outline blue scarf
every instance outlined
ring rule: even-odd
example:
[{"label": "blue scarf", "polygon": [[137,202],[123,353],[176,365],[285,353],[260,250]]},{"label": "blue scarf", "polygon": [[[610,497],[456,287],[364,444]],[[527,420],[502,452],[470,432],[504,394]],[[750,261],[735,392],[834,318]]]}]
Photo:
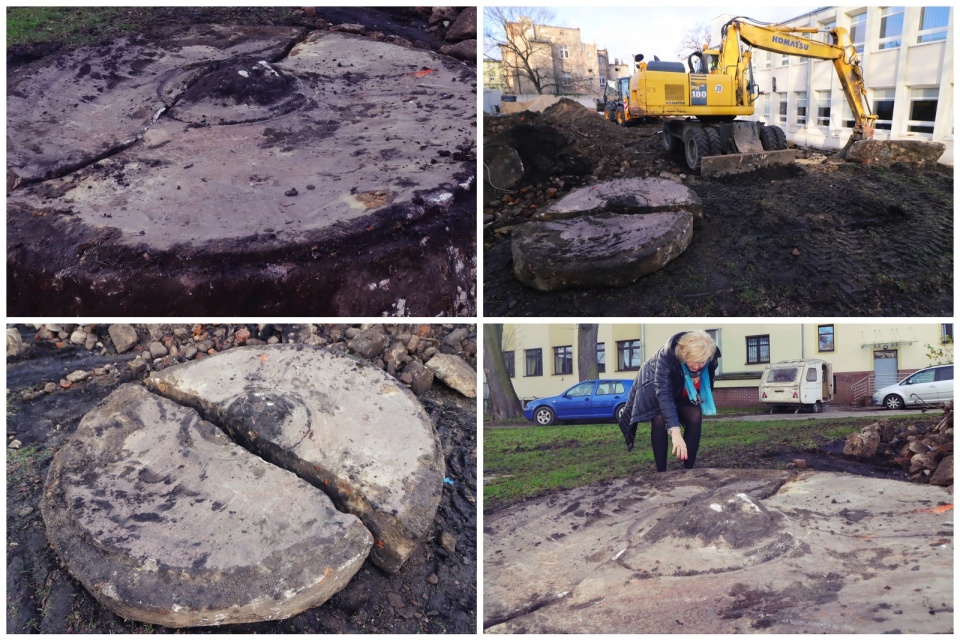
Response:
[{"label": "blue scarf", "polygon": [[709,371],[709,366],[704,366],[700,376],[701,380],[699,397],[688,368],[685,362],[681,362],[686,392],[688,397],[693,404],[699,404],[703,415],[716,415],[716,410],[710,386]]}]

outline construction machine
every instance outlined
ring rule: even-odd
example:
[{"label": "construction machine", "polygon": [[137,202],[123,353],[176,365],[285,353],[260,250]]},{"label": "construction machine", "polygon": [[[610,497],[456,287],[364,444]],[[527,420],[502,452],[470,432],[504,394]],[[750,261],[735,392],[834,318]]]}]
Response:
[{"label": "construction machine", "polygon": [[685,69],[682,62],[643,61],[643,55],[636,56],[637,72],[629,78],[629,94],[616,118],[622,125],[644,117],[657,116],[665,118],[661,137],[663,149],[670,152],[683,152],[688,166],[704,175],[739,173],[767,165],[789,163],[795,161],[796,151],[787,149],[786,137],[782,129],[756,121],[736,120],[737,116],[754,115],[754,103],[761,93],[753,77],[751,48],[788,55],[832,61],[854,116],[855,124],[848,146],[857,140],[872,138],[876,116],[870,113],[860,62],[846,30],[838,27],[828,30],[830,42],[821,42],[802,35],[820,32],[817,28],[766,24],[748,18],[736,17],[723,24],[721,45],[716,49],[705,48],[690,55]]}]

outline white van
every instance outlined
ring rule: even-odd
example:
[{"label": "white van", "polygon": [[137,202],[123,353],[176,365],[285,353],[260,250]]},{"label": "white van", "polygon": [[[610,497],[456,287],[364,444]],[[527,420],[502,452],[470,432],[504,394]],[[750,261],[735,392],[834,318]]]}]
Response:
[{"label": "white van", "polygon": [[813,359],[785,361],[767,366],[762,375],[759,390],[760,401],[771,406],[771,412],[777,408],[785,408],[806,409],[815,413],[821,412],[823,403],[832,400],[834,395],[833,365],[825,360]]}]

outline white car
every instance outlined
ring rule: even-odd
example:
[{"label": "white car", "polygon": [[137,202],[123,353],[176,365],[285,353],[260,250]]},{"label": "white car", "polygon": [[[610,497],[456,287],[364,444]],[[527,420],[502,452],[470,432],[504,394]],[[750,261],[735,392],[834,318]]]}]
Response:
[{"label": "white car", "polygon": [[953,364],[934,366],[917,371],[898,383],[879,389],[872,395],[872,405],[881,405],[892,410],[898,410],[908,406],[940,403],[953,400]]}]

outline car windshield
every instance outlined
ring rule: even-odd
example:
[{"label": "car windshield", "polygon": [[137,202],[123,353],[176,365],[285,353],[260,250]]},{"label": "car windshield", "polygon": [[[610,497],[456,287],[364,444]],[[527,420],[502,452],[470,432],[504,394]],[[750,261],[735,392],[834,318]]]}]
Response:
[{"label": "car windshield", "polygon": [[793,383],[797,378],[799,369],[796,367],[780,367],[769,370],[767,377],[767,382],[778,383]]}]

